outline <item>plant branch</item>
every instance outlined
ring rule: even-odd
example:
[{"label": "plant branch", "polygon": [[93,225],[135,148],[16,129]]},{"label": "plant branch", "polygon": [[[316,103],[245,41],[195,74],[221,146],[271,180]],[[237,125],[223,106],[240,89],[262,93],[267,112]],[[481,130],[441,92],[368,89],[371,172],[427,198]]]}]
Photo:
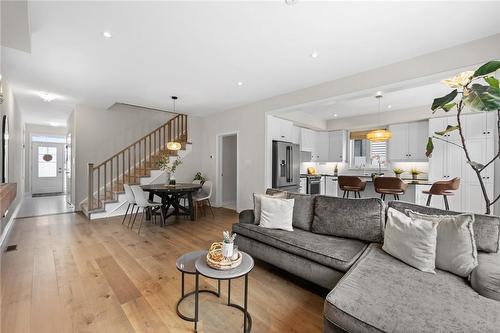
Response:
[{"label": "plant branch", "polygon": [[434,136],[431,136],[435,139],[445,142],[449,144],[451,144],[463,149],[463,146],[462,146],[458,144],[444,139],[440,137],[432,135]]},{"label": "plant branch", "polygon": [[491,206],[496,203],[496,200],[497,202],[500,198],[500,194],[490,203],[490,207]]}]

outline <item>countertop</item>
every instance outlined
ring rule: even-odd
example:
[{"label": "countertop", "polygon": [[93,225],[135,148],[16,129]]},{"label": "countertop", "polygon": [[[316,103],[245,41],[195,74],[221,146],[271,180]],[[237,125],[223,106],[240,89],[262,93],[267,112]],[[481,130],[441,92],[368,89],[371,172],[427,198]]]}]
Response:
[{"label": "countertop", "polygon": [[[420,179],[414,180],[411,178],[401,178],[401,181],[402,180],[410,185],[431,185],[434,184],[427,179]],[[358,177],[367,182],[373,182],[373,180],[371,176],[367,175],[348,175],[350,176],[354,176]],[[333,177],[336,178],[338,177],[331,174],[315,174],[315,176]],[[300,176],[301,178],[305,178],[309,175],[305,174],[301,174]]]}]

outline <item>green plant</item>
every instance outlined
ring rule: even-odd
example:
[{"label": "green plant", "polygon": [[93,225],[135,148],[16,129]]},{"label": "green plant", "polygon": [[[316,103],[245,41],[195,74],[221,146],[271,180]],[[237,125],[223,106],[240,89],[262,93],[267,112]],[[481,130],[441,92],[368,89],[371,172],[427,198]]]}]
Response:
[{"label": "green plant", "polygon": [[[434,99],[431,109],[434,113],[440,110],[446,112],[456,109],[457,113],[456,117],[457,121],[457,125],[449,125],[443,131],[435,132],[428,140],[426,148],[426,155],[431,158],[434,148],[433,138],[460,147],[464,152],[467,163],[473,170],[476,175],[480,185],[485,203],[485,208],[486,214],[491,214],[491,206],[500,199],[500,194],[495,198],[490,198],[487,192],[481,173],[496,160],[500,158],[500,88],[499,81],[495,76],[495,72],[500,69],[500,60],[494,60],[484,64],[474,71],[469,71],[461,73],[454,77],[443,81],[443,83],[453,89],[450,93],[442,97]],[[462,118],[463,112],[466,107],[470,108],[473,112],[497,112],[498,153],[496,152],[492,159],[483,163],[472,160],[465,138]],[[459,131],[460,143],[452,142],[443,138],[448,132]]]},{"label": "green plant", "polygon": [[202,185],[206,180],[206,177],[202,175],[202,173],[201,172],[197,172],[194,177],[193,180],[199,180]]},{"label": "green plant", "polygon": [[394,174],[399,175],[403,174],[404,172],[404,170],[399,168],[394,168],[393,170]]},{"label": "green plant", "polygon": [[415,176],[420,174],[423,173],[416,168],[413,168],[409,170],[409,173],[413,176]]},{"label": "green plant", "polygon": [[172,162],[170,159],[168,154],[163,154],[157,162],[157,167],[161,170],[172,174],[176,172],[177,167],[183,163],[181,158],[179,157]]}]

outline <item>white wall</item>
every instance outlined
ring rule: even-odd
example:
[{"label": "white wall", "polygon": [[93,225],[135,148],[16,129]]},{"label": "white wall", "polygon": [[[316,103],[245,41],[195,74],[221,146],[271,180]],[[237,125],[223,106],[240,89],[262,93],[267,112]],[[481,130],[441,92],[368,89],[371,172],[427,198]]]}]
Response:
[{"label": "white wall", "polygon": [[222,143],[223,150],[222,154],[223,158],[222,165],[223,180],[222,189],[223,193],[222,198],[222,202],[229,202],[236,201],[237,195],[237,135],[229,135],[222,138],[223,142]]},{"label": "white wall", "polygon": [[7,115],[9,124],[9,147],[8,182],[13,183],[17,183],[17,196],[15,201],[10,207],[8,215],[0,221],[0,232],[3,232],[15,209],[20,202],[23,196],[24,184],[24,138],[24,124],[22,115],[14,96],[7,82],[3,82],[4,101],[0,106],[0,116]]}]

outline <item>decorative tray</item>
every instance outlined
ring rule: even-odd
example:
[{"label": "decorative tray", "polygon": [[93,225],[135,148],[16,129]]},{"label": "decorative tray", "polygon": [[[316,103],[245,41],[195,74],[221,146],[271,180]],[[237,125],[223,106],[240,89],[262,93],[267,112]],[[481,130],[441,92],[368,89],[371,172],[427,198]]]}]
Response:
[{"label": "decorative tray", "polygon": [[232,269],[237,267],[241,264],[242,260],[242,256],[239,251],[234,255],[235,259],[225,258],[222,251],[222,243],[213,243],[206,257],[206,261],[209,266],[214,269],[221,270],[227,270]]}]

